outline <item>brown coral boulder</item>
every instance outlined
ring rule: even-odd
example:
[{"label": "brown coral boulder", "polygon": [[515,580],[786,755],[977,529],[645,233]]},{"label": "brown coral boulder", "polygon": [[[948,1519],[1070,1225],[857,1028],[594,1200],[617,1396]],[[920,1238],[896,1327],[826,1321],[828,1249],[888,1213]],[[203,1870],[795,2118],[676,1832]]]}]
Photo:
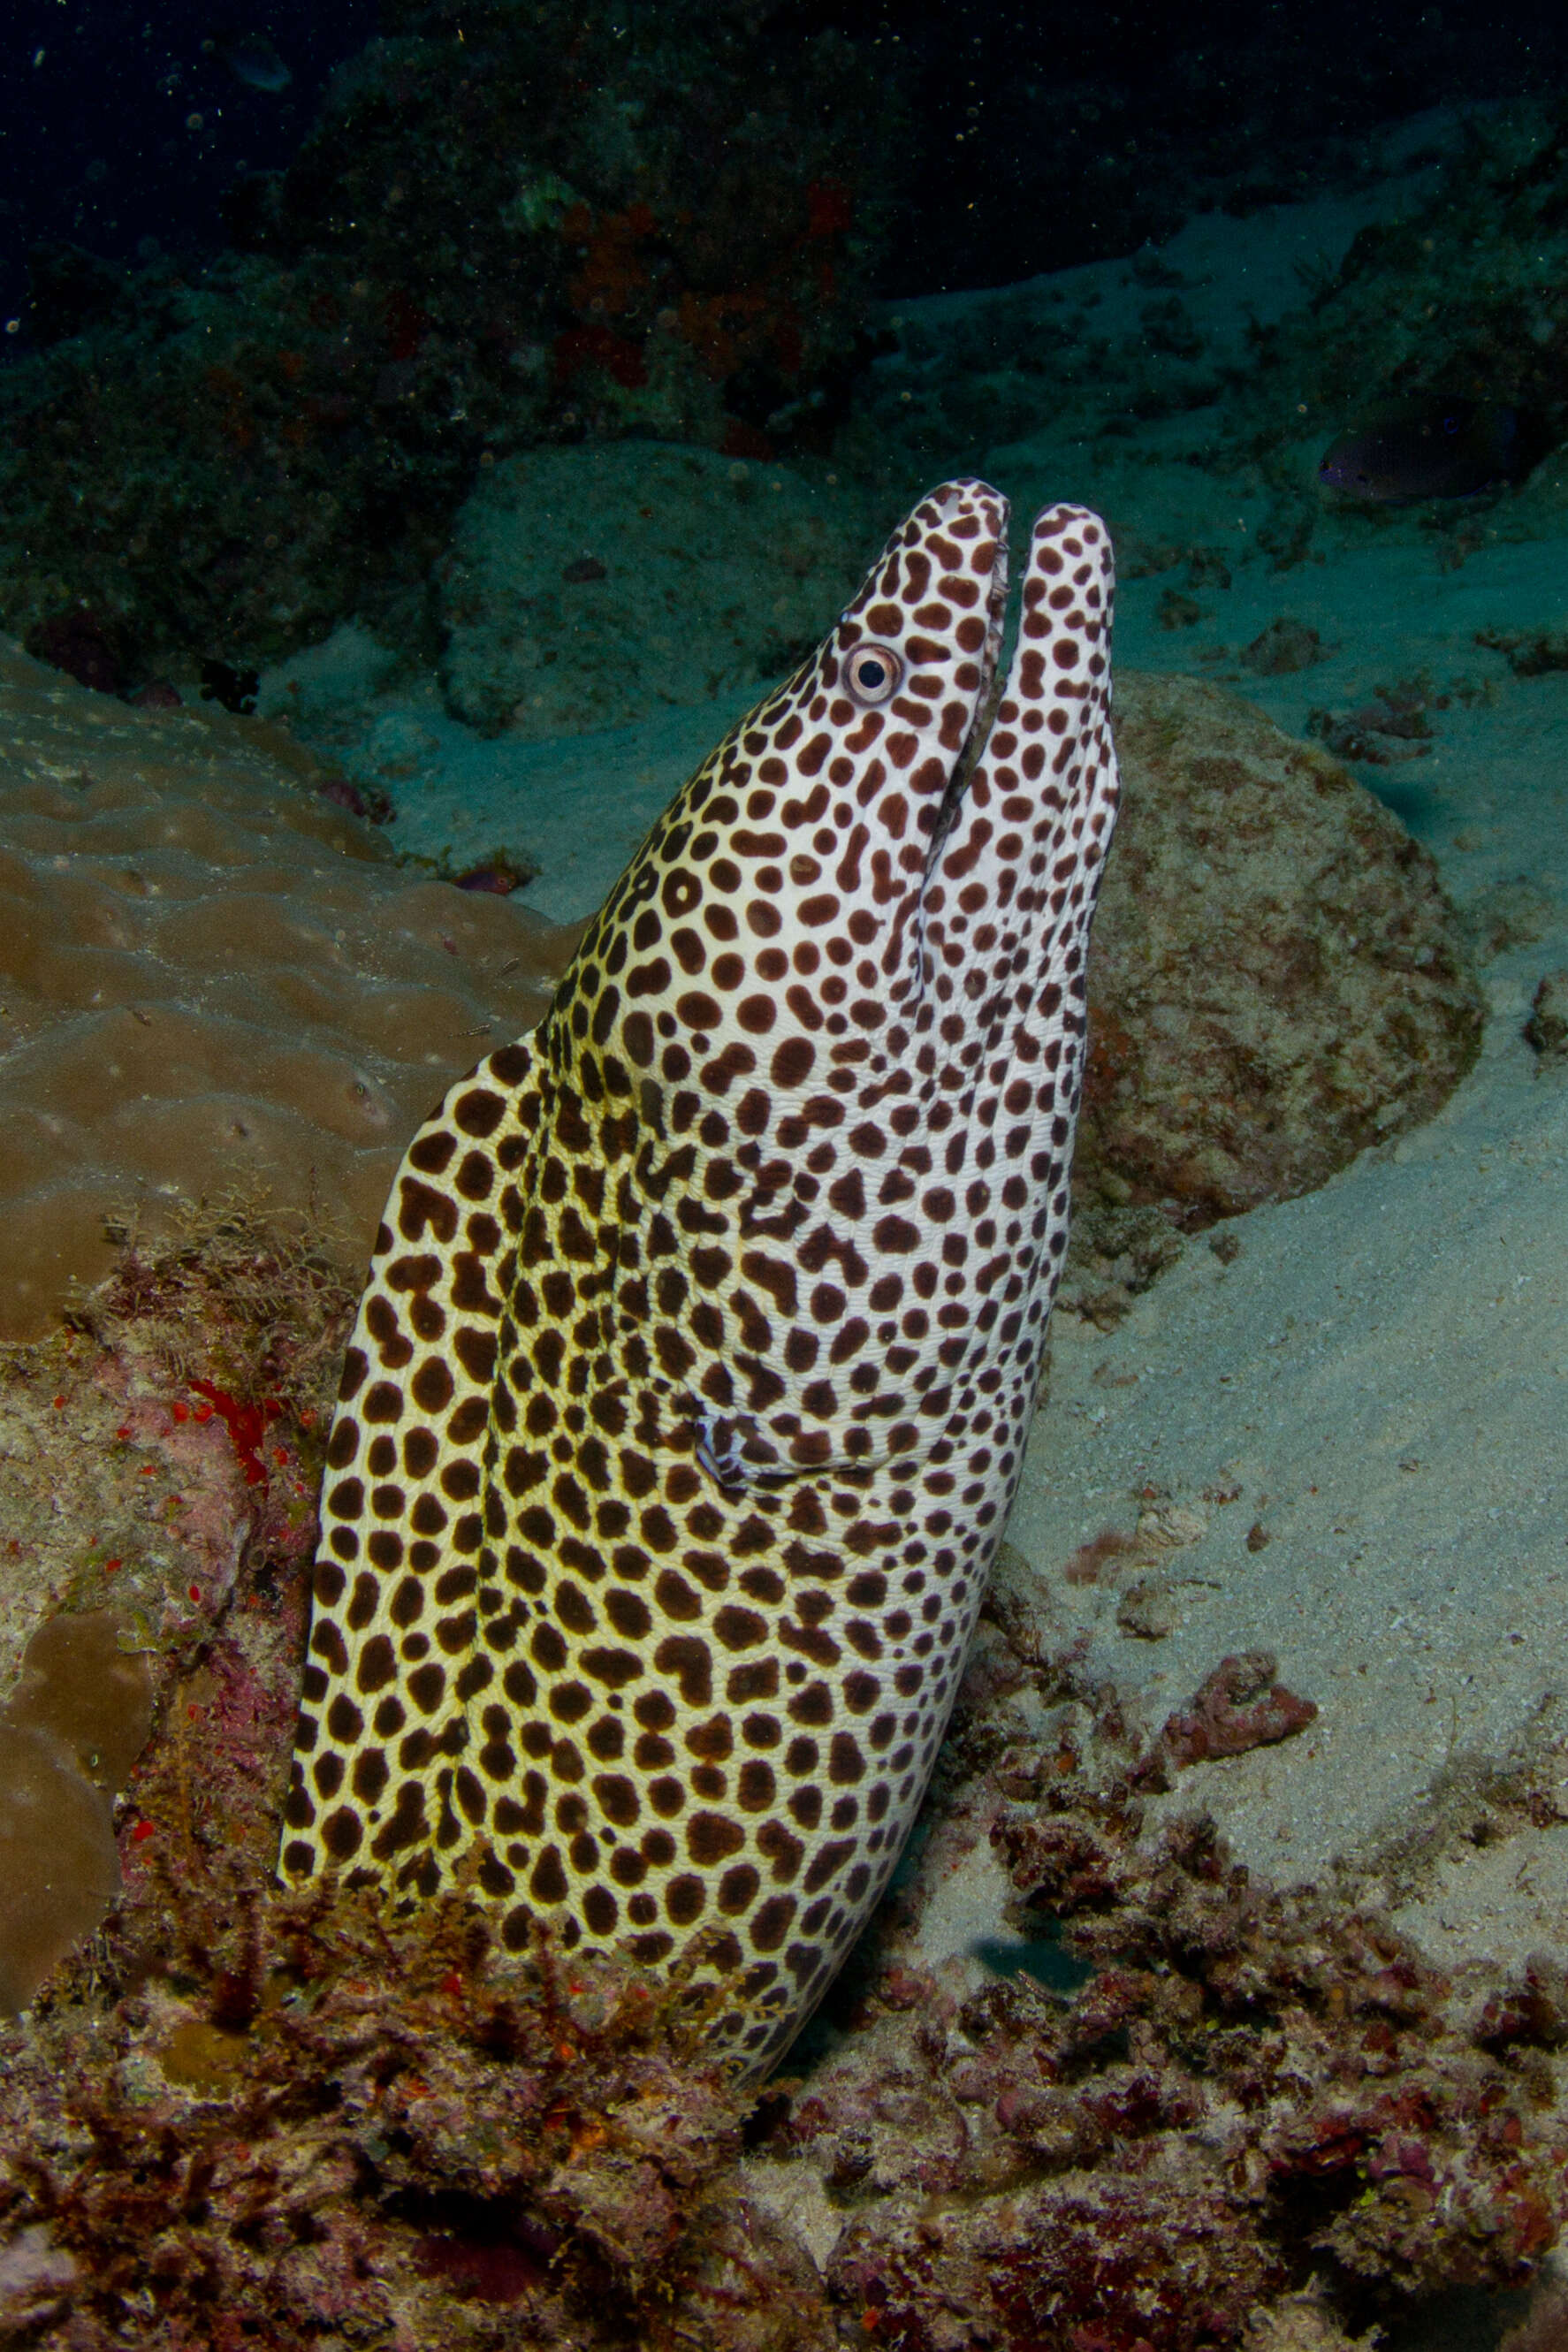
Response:
[{"label": "brown coral boulder", "polygon": [[329,777],[278,731],[218,712],[133,710],[0,646],[0,1339],[26,1339],[50,1329],[75,1285],[99,1282],[113,1265],[106,1219],[159,1234],[178,1227],[182,1204],[238,1192],[306,1215],[315,1237],[358,1279],[395,1165],[413,1131],[449,1082],[489,1048],[533,1025],[577,936],[506,902],[402,871],[377,831],[321,795]]},{"label": "brown coral boulder", "polygon": [[1476,1059],[1484,1002],[1432,859],[1389,812],[1318,748],[1288,738],[1253,707],[1200,680],[1133,673],[1118,679],[1116,731],[1123,780],[1122,813],[1098,916],[1090,975],[1090,1054],[1078,1149],[1081,1189],[1159,1206],[1190,1228],[1313,1189],[1365,1149],[1431,1117]]}]

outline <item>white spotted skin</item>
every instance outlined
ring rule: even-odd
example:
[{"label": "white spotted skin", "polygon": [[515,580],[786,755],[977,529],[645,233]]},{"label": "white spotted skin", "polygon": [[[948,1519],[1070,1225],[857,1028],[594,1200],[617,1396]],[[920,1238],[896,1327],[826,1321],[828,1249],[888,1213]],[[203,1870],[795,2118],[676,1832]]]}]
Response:
[{"label": "white spotted skin", "polygon": [[540,1028],[458,1082],[408,1150],[379,1234],[331,1440],[300,1741],[279,1869],[291,1881],[328,1869],[428,1896],[467,1863],[517,1949],[542,1926],[560,1949],[616,1949],[720,1991],[710,2040],[740,2072],[759,2076],[789,2045],[885,1887],[924,1793],[1018,1476],[1068,1227],[1069,1166],[1084,1059],[1086,953],[1118,792],[1109,721],[1111,549],[1098,518],[1058,506],[1034,525],[1016,652],[994,689],[1005,589],[1006,501],[982,482],[958,481],[920,502],[814,657],[732,731],[674,802],[593,924]]}]

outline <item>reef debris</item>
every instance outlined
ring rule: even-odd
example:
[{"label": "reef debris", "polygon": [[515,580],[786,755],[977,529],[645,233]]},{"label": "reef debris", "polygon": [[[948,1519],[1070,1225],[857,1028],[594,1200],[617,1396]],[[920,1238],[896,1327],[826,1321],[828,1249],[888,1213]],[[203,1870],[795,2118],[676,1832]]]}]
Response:
[{"label": "reef debris", "polygon": [[[121,1815],[125,1888],[106,1926],[0,2034],[0,2329],[47,2352],[170,2352],[261,2339],[292,2352],[331,2330],[390,2352],[500,2352],[520,2343],[603,2352],[895,2347],[900,2352],[1048,2341],[1121,2352],[1238,2352],[1310,2302],[1327,2346],[1452,2284],[1527,2285],[1539,2273],[1568,2206],[1561,2104],[1568,1993],[1553,1962],[1445,1978],[1376,1912],[1328,1890],[1275,1888],[1235,1864],[1200,1810],[1152,1812],[1113,1690],[1086,1684],[1080,1658],[1052,1651],[1009,1574],[984,1626],[938,1785],[940,1824],[831,2001],[826,2041],[809,2069],[742,2098],[705,2055],[702,2000],[616,1960],[568,1965],[546,1942],[508,1957],[469,1885],[400,1920],[371,1891],[281,1893],[268,1875],[301,1627],[296,1578],[259,1528],[205,1648],[179,1656]],[[988,1846],[1004,1866],[1029,1965],[1004,1975],[921,1958],[921,1910],[957,1853]],[[1166,1759],[1194,1790],[1208,1765]]]},{"label": "reef debris", "polygon": [[1532,998],[1531,1011],[1522,1033],[1526,1041],[1538,1055],[1542,1069],[1568,1061],[1568,970],[1559,969],[1546,974],[1538,984]]}]

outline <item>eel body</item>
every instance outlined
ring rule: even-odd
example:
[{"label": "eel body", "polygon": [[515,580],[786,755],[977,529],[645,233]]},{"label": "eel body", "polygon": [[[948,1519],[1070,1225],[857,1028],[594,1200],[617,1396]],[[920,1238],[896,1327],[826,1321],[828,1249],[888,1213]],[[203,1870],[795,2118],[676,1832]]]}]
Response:
[{"label": "eel body", "polygon": [[1109,722],[1111,548],[1097,517],[1058,505],[1034,523],[1013,657],[998,676],[1007,598],[1006,500],[981,481],[957,480],[920,501],[816,655],[733,730],[673,803],[587,932],[543,1022],[457,1083],[407,1151],[381,1227],[331,1430],[300,1738],[279,1865],[286,1880],[330,1870],[427,1897],[467,1865],[519,1949],[542,1922],[559,1949],[616,1948],[719,1990],[710,2035],[739,2071],[760,2075],[790,2043],[884,1889],[923,1795],[1018,1475],[1068,1229],[1069,1166],[1084,1058],[1086,951],[1118,790]]}]

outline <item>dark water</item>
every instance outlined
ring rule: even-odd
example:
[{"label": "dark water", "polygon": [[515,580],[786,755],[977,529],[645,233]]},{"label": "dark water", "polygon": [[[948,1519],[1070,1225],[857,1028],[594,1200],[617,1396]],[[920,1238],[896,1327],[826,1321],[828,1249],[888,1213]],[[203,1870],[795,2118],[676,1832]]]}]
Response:
[{"label": "dark water", "polygon": [[[10,0],[0,54],[0,299],[9,318],[25,300],[27,254],[39,245],[68,242],[112,265],[131,264],[154,246],[190,263],[210,259],[224,245],[223,197],[237,176],[286,163],[317,110],[329,74],[376,31],[376,0],[331,0],[320,6],[295,5],[247,15],[191,0],[162,0],[144,7],[81,0]],[[247,86],[224,61],[216,47],[228,30],[264,26],[292,78],[279,92]]]},{"label": "dark water", "polygon": [[[1568,68],[1568,22],[1544,5],[1496,14],[1422,6],[1276,5],[1215,0],[1197,11],[1154,5],[846,5],[791,0],[709,12],[753,44],[763,80],[805,38],[831,30],[904,83],[911,161],[879,274],[889,294],[1000,282],[1119,252],[1170,233],[1195,201],[1299,195],[1370,127],[1435,104],[1481,104],[1550,84]],[[225,198],[238,179],[285,165],[310,127],[331,73],[373,37],[438,31],[482,38],[487,10],[395,5],[395,0],[279,0],[253,8],[190,0],[136,6],[110,0],[11,0],[0,58],[0,301],[8,318],[23,308],[29,251],[62,240],[119,266],[155,247],[196,263],[225,247]],[[281,91],[248,86],[223,61],[224,44],[256,34],[269,40],[292,79]],[[577,14],[635,37],[670,12],[629,1]],[[545,10],[513,13],[516,37]]]}]

